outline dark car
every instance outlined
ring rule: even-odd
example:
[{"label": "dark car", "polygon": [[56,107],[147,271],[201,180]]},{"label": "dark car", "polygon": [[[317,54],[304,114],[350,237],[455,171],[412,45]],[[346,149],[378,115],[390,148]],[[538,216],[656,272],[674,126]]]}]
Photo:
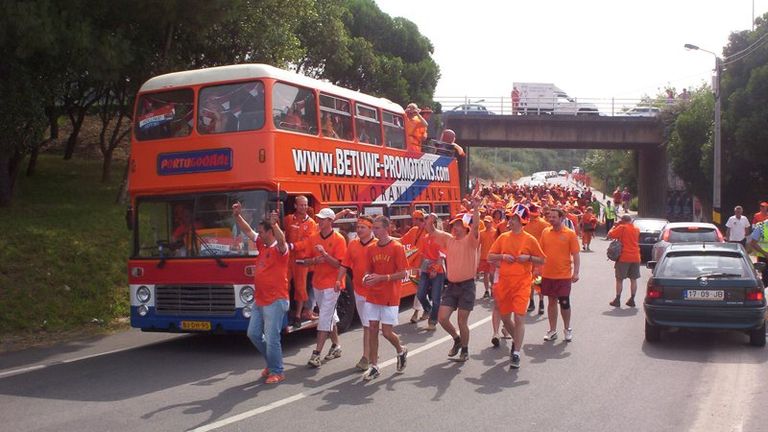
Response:
[{"label": "dark car", "polygon": [[742,331],[748,334],[752,345],[764,346],[766,342],[766,326],[765,322],[766,302],[763,285],[756,269],[765,263],[753,264],[742,245],[735,243],[691,243],[687,244],[672,244],[665,251],[660,261],[651,261],[646,265],[654,270],[648,282],[644,306],[646,318],[645,325],[645,337],[648,342],[658,342],[663,328],[676,328],[724,329]]},{"label": "dark car", "polygon": [[653,245],[652,254],[652,259],[658,261],[668,246],[674,243],[690,243],[713,242],[724,242],[724,238],[722,234],[715,225],[710,223],[690,222],[671,222],[665,226],[657,243]]},{"label": "dark car", "polygon": [[661,233],[664,227],[669,221],[665,219],[651,218],[635,218],[633,224],[640,230],[639,245],[641,253],[641,257],[643,261],[651,260],[653,245],[659,241]]}]

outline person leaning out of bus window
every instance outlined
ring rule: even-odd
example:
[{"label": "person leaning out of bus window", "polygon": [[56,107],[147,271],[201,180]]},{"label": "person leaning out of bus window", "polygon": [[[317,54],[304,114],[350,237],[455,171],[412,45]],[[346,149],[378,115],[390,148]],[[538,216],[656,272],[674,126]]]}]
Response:
[{"label": "person leaning out of bus window", "polygon": [[427,137],[427,131],[428,123],[420,114],[418,106],[414,103],[407,104],[405,111],[405,125],[408,147],[408,151],[418,152],[422,152],[422,143]]},{"label": "person leaning out of bus window", "polygon": [[281,343],[281,332],[285,315],[289,308],[288,272],[289,252],[284,233],[279,227],[277,213],[273,211],[266,219],[258,225],[258,232],[254,231],[241,214],[242,209],[239,202],[232,205],[232,213],[239,228],[253,241],[257,243],[259,252],[254,268],[254,305],[247,332],[249,339],[262,354],[266,361],[266,367],[261,373],[267,384],[277,384],[285,379]]}]

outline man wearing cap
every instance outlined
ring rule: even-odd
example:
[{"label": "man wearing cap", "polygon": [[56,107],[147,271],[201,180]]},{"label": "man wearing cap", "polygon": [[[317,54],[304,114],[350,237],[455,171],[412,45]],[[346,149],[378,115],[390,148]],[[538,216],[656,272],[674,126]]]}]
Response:
[{"label": "man wearing cap", "polygon": [[752,220],[752,224],[753,228],[759,223],[764,222],[762,221],[768,220],[768,202],[764,201],[760,203],[760,208],[758,212],[754,214]]},{"label": "man wearing cap", "polygon": [[408,147],[406,148],[410,151],[415,152],[422,152],[422,143],[427,137],[427,131],[428,123],[420,114],[418,106],[414,103],[407,104],[405,111],[405,127]]},{"label": "man wearing cap", "polygon": [[[480,200],[479,196],[472,196],[472,204],[474,208],[472,216],[464,215],[455,217],[449,224],[450,234],[436,229],[432,219],[427,223],[425,227],[429,235],[433,236],[436,243],[445,251],[447,268],[446,272],[448,283],[446,289],[442,294],[438,317],[438,322],[455,341],[447,356],[452,357],[461,352],[458,361],[462,362],[468,360],[468,354],[469,332],[468,319],[474,305],[475,295],[475,277],[479,259],[479,249],[480,245],[479,232],[479,214]],[[449,320],[454,310],[458,310],[458,333]]]},{"label": "man wearing cap", "polygon": [[310,307],[303,311],[304,305],[309,299],[307,288],[307,281],[310,267],[299,263],[310,257],[309,238],[317,232],[317,224],[308,214],[308,200],[304,195],[295,196],[295,213],[284,218],[284,223],[286,238],[290,249],[289,266],[289,282],[292,281],[294,289],[293,295],[294,305],[294,310],[291,322],[296,327],[300,327],[302,319],[316,319]]},{"label": "man wearing cap", "polygon": [[355,367],[363,372],[368,369],[370,357],[369,350],[368,320],[365,314],[365,305],[368,288],[363,282],[363,277],[367,271],[368,262],[367,257],[367,249],[376,244],[377,240],[374,236],[372,231],[373,221],[371,217],[366,215],[362,215],[357,219],[356,230],[357,237],[349,242],[345,256],[338,273],[336,284],[336,290],[340,292],[345,280],[347,271],[352,271],[356,310],[364,328],[363,339],[363,355]]},{"label": "man wearing cap", "polygon": [[618,239],[622,246],[619,260],[615,263],[616,295],[615,299],[608,304],[614,307],[620,307],[620,299],[623,287],[623,280],[629,277],[631,293],[626,305],[630,307],[635,307],[635,297],[637,289],[637,281],[640,277],[640,272],[639,267],[641,260],[639,244],[639,229],[632,223],[632,219],[630,215],[625,214],[621,218],[619,223],[608,232],[608,238],[613,239]]},{"label": "man wearing cap", "polygon": [[[551,226],[550,223],[541,216],[540,207],[533,203],[528,206],[529,212],[530,220],[523,228],[524,231],[532,235],[536,240],[540,242],[541,236],[545,229]],[[534,287],[532,284],[531,288],[530,299],[527,311],[532,311],[535,309],[534,296]],[[539,315],[544,314],[544,306],[543,297],[540,293],[539,300]],[[534,266],[533,270],[534,276],[538,276],[541,270],[539,266]]]},{"label": "man wearing cap", "polygon": [[579,280],[580,257],[578,240],[574,232],[564,227],[563,222],[565,215],[564,210],[557,208],[553,208],[548,211],[548,220],[551,226],[543,231],[540,242],[541,247],[547,258],[542,270],[541,293],[548,297],[548,317],[550,329],[544,337],[544,341],[552,341],[557,338],[558,304],[563,318],[564,328],[564,335],[566,342],[570,342],[572,338],[572,330],[570,326],[571,310],[570,300],[571,284]]},{"label": "man wearing cap", "polygon": [[[412,214],[413,226],[398,240],[406,249],[408,257],[409,268],[416,269],[420,269],[422,264],[424,243],[426,236],[426,232],[424,228],[425,216],[421,210],[415,210]],[[414,300],[414,312],[409,322],[414,323],[418,321],[427,319],[428,315],[426,310],[422,308],[423,304],[419,301],[417,296]],[[419,311],[423,311],[420,319],[419,317]]]},{"label": "man wearing cap", "polygon": [[[307,364],[312,367],[320,367],[323,360],[328,361],[341,356],[341,351],[336,324],[339,320],[336,311],[336,305],[340,292],[344,287],[343,283],[339,286],[336,282],[340,265],[347,251],[346,239],[332,228],[336,213],[329,208],[323,208],[316,215],[320,231],[309,239],[311,257],[304,262],[314,266],[312,281],[313,290],[319,310],[319,317],[317,329],[317,344]],[[321,360],[320,355],[326,340],[330,336],[332,344],[327,355]]]},{"label": "man wearing cap", "polygon": [[[521,204],[517,204],[507,213],[509,230],[498,238],[492,247],[489,256],[490,261],[499,263],[499,281],[494,291],[495,306],[499,311],[504,326],[513,337],[513,343],[510,353],[510,368],[520,368],[520,351],[523,345],[525,330],[525,320],[533,277],[532,270],[534,265],[544,264],[545,256],[536,238],[523,230],[523,226],[529,222],[530,218],[528,208]],[[511,320],[514,312],[514,322]]]}]

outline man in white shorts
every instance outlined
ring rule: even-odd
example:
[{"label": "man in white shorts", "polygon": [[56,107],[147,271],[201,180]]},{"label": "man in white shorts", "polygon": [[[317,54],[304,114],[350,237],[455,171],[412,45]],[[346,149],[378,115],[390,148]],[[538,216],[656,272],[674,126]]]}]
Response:
[{"label": "man in white shorts", "polygon": [[369,366],[369,342],[368,321],[365,315],[365,303],[368,289],[362,282],[364,276],[367,271],[368,262],[366,250],[378,243],[372,232],[373,221],[371,217],[363,215],[358,218],[356,228],[357,238],[353,239],[348,245],[346,254],[339,269],[336,285],[339,292],[343,285],[347,271],[352,271],[356,309],[364,328],[363,339],[363,355],[355,367],[362,371],[366,371]]},{"label": "man in white shorts", "polygon": [[397,356],[397,371],[402,372],[406,366],[407,348],[401,345],[398,335],[393,331],[393,326],[397,324],[399,311],[401,281],[407,276],[408,263],[405,254],[405,249],[400,243],[389,236],[390,220],[383,216],[377,216],[373,223],[373,232],[378,240],[376,245],[366,248],[367,270],[362,282],[368,290],[365,305],[365,316],[368,321],[370,365],[363,378],[367,381],[377,378],[380,374],[378,364],[378,341],[379,325],[385,339],[389,341],[396,350]]}]

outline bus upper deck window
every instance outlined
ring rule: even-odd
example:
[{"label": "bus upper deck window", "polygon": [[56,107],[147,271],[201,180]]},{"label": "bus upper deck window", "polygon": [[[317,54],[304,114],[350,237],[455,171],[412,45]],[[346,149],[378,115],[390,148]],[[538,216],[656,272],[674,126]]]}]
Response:
[{"label": "bus upper deck window", "polygon": [[352,141],[354,137],[352,126],[352,119],[350,111],[350,104],[348,100],[325,94],[320,94],[321,126],[321,131],[323,136],[327,137]]},{"label": "bus upper deck window", "polygon": [[272,108],[274,124],[277,128],[302,133],[316,135],[318,132],[318,119],[315,101],[315,94],[310,90],[283,83],[276,83],[273,88]]},{"label": "bus upper deck window", "polygon": [[189,89],[175,90],[141,95],[138,103],[134,131],[136,139],[140,141],[189,136],[191,131],[192,121],[193,90]]},{"label": "bus upper deck window", "polygon": [[198,111],[198,132],[204,134],[254,130],[263,128],[265,118],[264,109],[264,87],[262,82],[253,82],[230,84],[207,87],[200,91]]},{"label": "bus upper deck window", "polygon": [[384,111],[382,117],[383,117],[384,133],[384,142],[387,147],[402,149],[406,148],[404,124],[402,115]]},{"label": "bus upper deck window", "polygon": [[357,138],[360,143],[381,144],[381,129],[378,114],[376,108],[371,107],[360,104],[356,104],[356,116],[355,123]]}]

